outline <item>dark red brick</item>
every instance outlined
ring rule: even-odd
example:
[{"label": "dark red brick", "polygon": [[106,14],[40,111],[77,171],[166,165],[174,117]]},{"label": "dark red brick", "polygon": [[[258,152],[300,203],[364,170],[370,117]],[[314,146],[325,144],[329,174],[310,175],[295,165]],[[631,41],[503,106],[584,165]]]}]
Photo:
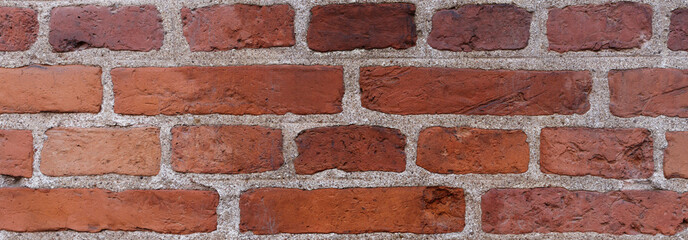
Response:
[{"label": "dark red brick", "polygon": [[33,44],[36,41],[39,27],[36,10],[26,8],[4,7],[0,7],[0,34],[0,51],[19,51],[28,50]]}]

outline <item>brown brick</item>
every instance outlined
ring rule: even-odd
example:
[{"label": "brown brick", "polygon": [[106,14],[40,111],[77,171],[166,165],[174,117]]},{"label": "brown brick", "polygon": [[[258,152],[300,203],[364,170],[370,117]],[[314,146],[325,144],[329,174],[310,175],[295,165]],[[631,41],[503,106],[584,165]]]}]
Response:
[{"label": "brown brick", "polygon": [[590,5],[570,6],[563,8],[550,9],[547,24],[547,35],[549,42],[549,50],[560,52],[590,50],[597,51],[605,49],[612,49],[616,50],[638,48],[652,37],[652,18],[653,12],[651,6],[646,4],[627,2],[616,2],[600,5]]},{"label": "brown brick", "polygon": [[663,115],[671,117],[688,117],[688,70],[670,69],[635,69],[631,70],[611,70],[608,75],[610,92],[610,110],[614,115],[622,117],[649,116],[656,116]]},{"label": "brown brick", "polygon": [[19,232],[55,231],[70,230],[82,232],[99,232],[103,230],[122,231],[153,231],[162,233],[181,234],[188,234],[198,232],[210,232],[215,230],[217,225],[216,209],[220,198],[217,193],[210,191],[178,190],[131,190],[120,192],[112,192],[100,189],[38,189],[16,188],[1,188],[0,193],[0,212],[3,216],[0,220],[0,229]]},{"label": "brown brick", "polygon": [[588,95],[592,87],[591,74],[586,71],[532,71],[486,70],[439,68],[395,67],[362,67],[360,74],[361,99],[363,107],[377,111],[396,114],[456,114],[479,115],[539,115],[562,114],[583,114],[589,110]]},{"label": "brown brick", "polygon": [[462,231],[464,225],[465,205],[463,189],[440,187],[395,187],[393,188],[362,188],[306,190],[294,189],[267,188],[250,190],[241,194],[240,201],[241,222],[239,227],[242,232],[251,231],[255,234],[300,233],[342,233],[351,234],[377,232],[445,233]]},{"label": "brown brick", "polygon": [[473,173],[487,174],[510,173],[522,173],[528,170],[529,154],[529,149],[524,131],[518,130],[493,130],[487,129],[461,128],[430,127],[421,131],[418,142],[417,159],[416,164],[431,172],[460,174]]},{"label": "brown brick", "polygon": [[323,66],[272,65],[268,66],[197,67],[157,68],[153,67],[139,68],[116,68],[111,71],[115,97],[115,112],[122,114],[164,115],[186,114],[209,114],[213,113],[241,115],[246,114],[256,115],[261,114],[285,114],[289,112],[296,114],[334,114],[342,111],[341,102],[344,91],[342,67]]},{"label": "brown brick", "polygon": [[29,130],[0,130],[0,175],[5,175],[17,177],[24,177],[28,178],[32,177],[33,163],[33,156],[34,152],[33,147],[33,141],[32,132]]},{"label": "brown brick", "polygon": [[311,174],[330,169],[337,169],[348,172],[367,171],[384,171],[401,172],[405,170],[405,136],[398,130],[389,128],[373,126],[338,126],[309,129],[300,133],[296,139],[299,155],[294,161],[294,166],[297,174]]},{"label": "brown brick", "polygon": [[668,143],[668,147],[665,149],[664,156],[664,165],[663,163],[664,174],[666,178],[688,178],[688,132],[682,131],[684,132],[666,132],[666,139]]},{"label": "brown brick", "polygon": [[106,48],[112,50],[146,51],[157,50],[161,48],[164,34],[160,14],[154,5],[111,7],[87,5],[89,6],[58,7],[51,10],[49,41],[55,51],[60,52],[74,51],[89,48]]},{"label": "brown brick", "polygon": [[100,107],[102,100],[101,69],[97,67],[83,66],[50,66],[32,65],[27,67],[15,68],[0,68],[0,113],[26,113],[57,112],[61,113],[76,112],[96,113],[100,111]]},{"label": "brown brick", "polygon": [[38,26],[37,14],[35,10],[27,8],[4,7],[0,7],[0,34],[0,51],[19,51],[28,50],[33,44],[36,41],[39,27]]},{"label": "brown brick", "polygon": [[683,230],[686,226],[685,222],[688,217],[688,200],[686,196],[675,192],[655,190],[636,190],[607,192],[571,191],[561,188],[538,188],[536,189],[493,189],[483,195],[481,205],[482,213],[482,228],[485,232],[495,234],[519,234],[535,232],[541,233],[556,232],[594,232],[620,235],[625,234],[659,234],[672,235]]},{"label": "brown brick", "polygon": [[532,13],[525,10],[514,5],[506,4],[487,4],[485,5],[467,5],[454,9],[444,9],[436,12],[432,19],[432,30],[427,40],[429,45],[435,49],[455,51],[461,51],[510,50],[522,49],[527,46],[530,34],[530,28]]},{"label": "brown brick", "polygon": [[41,155],[40,170],[47,176],[96,175],[111,173],[129,175],[139,175],[150,176],[155,175],[159,172],[160,166],[161,150],[159,136],[159,130],[155,128],[133,128],[129,129],[109,128],[54,128],[46,132],[47,137]]},{"label": "brown brick", "polygon": [[236,4],[232,5],[218,5],[194,9],[185,8],[181,9],[184,35],[192,51],[212,51],[247,48],[263,48],[289,46],[295,45],[294,26],[294,10],[287,4],[267,6]]},{"label": "brown brick", "polygon": [[672,50],[677,51],[684,51],[688,50],[688,8],[673,9],[670,19],[669,33],[667,43],[667,47]]},{"label": "brown brick", "polygon": [[172,128],[172,166],[175,171],[181,172],[204,173],[255,173],[276,170],[283,165],[282,146],[282,135],[281,130],[257,126],[181,126]]},{"label": "brown brick", "polygon": [[361,48],[366,49],[392,48],[397,49],[405,49],[415,46],[417,37],[414,19],[416,5],[404,3],[356,4],[336,4],[316,6],[311,9],[311,17],[307,35],[307,41],[310,49],[321,52],[332,51],[343,51]]},{"label": "brown brick", "polygon": [[653,141],[648,130],[644,129],[602,129],[580,128],[544,128],[541,133],[540,158],[541,170],[545,173],[550,173],[574,176],[581,176],[588,175],[620,179],[649,178],[653,172]]}]

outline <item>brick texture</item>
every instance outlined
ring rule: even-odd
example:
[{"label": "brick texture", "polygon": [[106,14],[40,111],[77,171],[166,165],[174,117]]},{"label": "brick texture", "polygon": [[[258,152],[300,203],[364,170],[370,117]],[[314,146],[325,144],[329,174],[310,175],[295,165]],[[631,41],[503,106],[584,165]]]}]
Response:
[{"label": "brick texture", "polygon": [[444,233],[461,231],[464,227],[465,205],[463,189],[440,187],[397,187],[395,188],[363,188],[306,190],[271,188],[249,190],[241,194],[240,201],[241,221],[239,226],[241,231],[250,231],[256,234],[294,233],[345,233],[350,234],[376,232]]},{"label": "brick texture", "polygon": [[473,173],[489,174],[508,173],[522,173],[528,170],[529,150],[525,133],[519,130],[494,130],[484,129],[431,127],[421,131],[418,141],[417,159],[416,164],[432,172],[460,174]]},{"label": "brick texture", "polygon": [[33,139],[31,131],[25,130],[0,130],[0,175],[4,175],[16,177],[24,177],[28,178],[32,177],[33,163],[33,157],[34,153],[33,146]]},{"label": "brick texture", "polygon": [[677,51],[684,51],[688,50],[688,8],[679,8],[681,9],[676,9],[671,12],[669,31],[669,34],[667,42],[667,47],[672,50]]},{"label": "brick texture", "polygon": [[216,210],[219,200],[218,194],[211,191],[173,190],[131,190],[120,192],[112,192],[101,189],[38,189],[16,188],[1,188],[0,193],[0,212],[3,216],[0,220],[0,229],[19,232],[26,232],[68,230],[83,232],[99,232],[103,230],[124,231],[152,231],[164,233],[183,234],[215,231],[217,224]]},{"label": "brick texture", "polygon": [[617,2],[598,5],[586,5],[570,6],[563,8],[550,9],[546,26],[549,43],[549,49],[557,52],[578,51],[588,50],[597,51],[610,48],[614,50],[638,48],[652,37],[652,8],[646,4],[627,2]]},{"label": "brick texture", "polygon": [[538,115],[561,114],[583,114],[589,110],[588,95],[592,86],[592,81],[589,72],[581,71],[562,71],[558,72],[540,71],[479,70],[469,69],[400,67],[365,67],[360,70],[361,99],[363,107],[380,112],[398,114],[447,114],[486,115]]},{"label": "brick texture", "polygon": [[255,126],[180,126],[172,129],[172,168],[179,172],[204,173],[252,173],[276,170],[283,165],[282,148],[282,130]]},{"label": "brick texture", "polygon": [[97,67],[72,65],[68,66],[52,66],[32,65],[27,67],[15,68],[0,68],[0,113],[29,113],[52,112],[60,113],[79,112],[95,113],[99,112],[103,94],[101,82],[101,69]]},{"label": "brick texture", "polygon": [[462,6],[456,9],[445,9],[436,12],[432,19],[432,30],[428,38],[428,44],[435,49],[455,51],[468,51],[511,50],[522,49],[527,46],[530,34],[529,30],[531,23],[532,13],[513,5],[503,4],[489,4],[487,5],[468,5]]},{"label": "brick texture", "polygon": [[366,49],[392,48],[397,49],[405,49],[415,46],[417,37],[414,19],[415,13],[415,5],[406,3],[381,3],[379,4],[336,4],[320,6],[316,6],[311,9],[311,17],[307,35],[307,41],[310,49],[321,52],[332,51],[345,51],[359,48]]},{"label": "brick texture", "polygon": [[37,14],[35,10],[27,8],[0,7],[0,34],[0,51],[19,51],[28,50],[33,44],[36,41],[39,27],[38,24]]},{"label": "brick texture", "polygon": [[127,129],[105,128],[91,128],[87,129],[75,128],[54,128],[46,132],[47,138],[42,149],[40,169],[43,174],[51,176],[94,175],[113,173],[128,175],[141,175],[148,176],[157,175],[160,167],[161,150],[159,136],[159,130],[155,128],[135,128]]},{"label": "brick texture", "polygon": [[348,172],[367,171],[384,171],[401,172],[405,170],[405,137],[399,130],[388,128],[372,126],[358,126],[350,125],[309,129],[302,132],[295,139],[298,147],[299,155],[294,161],[294,167],[297,174],[311,174],[330,169],[337,169]]},{"label": "brick texture", "polygon": [[194,114],[208,114],[215,113],[240,115],[245,114],[284,114],[289,112],[297,114],[329,114],[342,112],[341,101],[344,92],[343,85],[343,71],[341,67],[327,66],[302,66],[277,65],[273,66],[198,67],[158,68],[154,67],[136,68],[116,68],[111,71],[115,97],[115,112],[122,114],[142,115],[155,115],[159,114],[172,115],[189,113]]},{"label": "brick texture", "polygon": [[603,129],[581,128],[544,128],[541,133],[540,158],[541,170],[545,173],[549,173],[576,176],[588,175],[621,179],[646,178],[651,177],[653,170],[653,156],[652,151],[653,141],[648,130],[644,129]]},{"label": "brick texture", "polygon": [[161,48],[164,34],[162,26],[162,20],[158,11],[155,6],[150,5],[114,7],[110,7],[87,5],[89,6],[60,7],[51,10],[49,41],[55,51],[60,52],[74,51],[90,48],[106,48],[112,50],[145,51],[157,50]]},{"label": "brick texture", "polygon": [[663,169],[665,177],[670,178],[688,178],[688,132],[684,131],[677,132],[666,132],[666,139],[668,143],[668,147],[664,150],[664,160]]},{"label": "brick texture", "polygon": [[261,48],[291,46],[295,44],[294,31],[294,10],[288,5],[284,4],[280,5],[264,6],[237,4],[233,5],[217,5],[195,9],[183,8],[181,12],[184,27],[183,32],[192,51],[221,51],[230,49],[253,48]]},{"label": "brick texture", "polygon": [[688,70],[670,69],[634,69],[630,70],[611,70],[608,75],[610,92],[610,111],[615,115],[620,117],[655,116],[663,115],[671,117],[688,117]]}]

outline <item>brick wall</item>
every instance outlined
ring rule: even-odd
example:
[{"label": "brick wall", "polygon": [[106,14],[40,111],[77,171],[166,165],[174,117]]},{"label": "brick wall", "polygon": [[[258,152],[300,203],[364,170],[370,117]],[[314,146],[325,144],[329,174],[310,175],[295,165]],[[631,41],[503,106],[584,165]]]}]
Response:
[{"label": "brick wall", "polygon": [[106,238],[110,239],[173,238],[189,239],[258,238],[300,239],[391,238],[514,238],[648,238],[662,236],[688,237],[688,103],[688,2],[677,1],[609,2],[602,0],[568,1],[408,1],[404,2],[268,0],[263,1],[103,0],[50,1],[4,1],[0,1],[0,210],[0,239]]}]

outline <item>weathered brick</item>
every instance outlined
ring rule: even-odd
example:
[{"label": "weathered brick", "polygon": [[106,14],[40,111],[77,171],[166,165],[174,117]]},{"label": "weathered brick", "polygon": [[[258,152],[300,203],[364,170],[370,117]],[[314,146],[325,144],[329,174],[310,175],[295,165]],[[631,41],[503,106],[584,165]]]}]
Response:
[{"label": "weathered brick", "polygon": [[530,28],[532,13],[525,10],[514,5],[506,4],[487,4],[483,5],[467,5],[454,9],[445,9],[438,11],[433,15],[432,22],[432,30],[427,40],[429,45],[435,49],[455,51],[460,51],[511,50],[522,49],[527,46],[530,34]]},{"label": "weathered brick", "polygon": [[311,9],[311,17],[307,35],[307,41],[310,49],[321,52],[332,51],[345,51],[359,48],[368,49],[390,48],[399,49],[405,49],[415,46],[417,37],[414,19],[415,11],[415,5],[406,3],[394,3],[362,4],[336,4],[316,6]]},{"label": "weathered brick", "polygon": [[51,10],[49,41],[55,51],[60,52],[74,51],[89,48],[106,48],[112,50],[148,51],[161,49],[164,35],[160,14],[154,5],[111,7],[87,5],[83,6],[58,7]]},{"label": "weathered brick", "polygon": [[198,232],[210,232],[215,230],[217,225],[216,209],[220,198],[217,193],[210,191],[180,190],[131,190],[120,192],[112,192],[101,189],[38,189],[16,188],[0,188],[0,212],[3,216],[0,220],[0,229],[19,232],[55,231],[70,230],[82,232],[99,232],[103,230],[124,231],[151,231],[175,234],[188,234]]},{"label": "weathered brick", "polygon": [[183,31],[192,51],[212,51],[247,48],[261,48],[291,46],[295,44],[294,29],[294,10],[288,5],[284,4],[280,5],[264,6],[240,4],[232,5],[218,5],[194,9],[182,8],[181,13],[184,26]]},{"label": "weathered brick", "polygon": [[646,4],[627,2],[616,2],[600,5],[590,5],[570,6],[563,8],[550,9],[547,24],[547,37],[549,41],[549,50],[560,52],[590,50],[597,51],[605,49],[612,49],[616,50],[638,48],[652,37],[652,8]]},{"label": "weathered brick", "polygon": [[337,169],[348,172],[367,171],[383,171],[402,172],[405,168],[405,136],[398,130],[389,128],[373,126],[361,126],[349,125],[309,129],[302,132],[296,138],[299,154],[294,161],[295,170],[297,174],[311,174],[330,169]]},{"label": "weathered brick", "polygon": [[204,173],[255,173],[276,170],[283,165],[282,146],[282,137],[281,130],[257,126],[180,126],[172,128],[172,166],[175,171],[181,172]]},{"label": "weathered brick", "polygon": [[71,65],[73,66],[52,66],[32,65],[27,67],[15,68],[0,68],[0,113],[27,113],[56,112],[61,113],[76,112],[99,113],[102,100],[101,69],[97,67]]},{"label": "weathered brick", "polygon": [[113,173],[117,174],[150,176],[155,175],[159,172],[160,166],[161,151],[158,128],[133,128],[129,129],[111,128],[54,128],[46,132],[47,138],[41,153],[41,161],[40,168],[42,173],[51,176],[94,175]]},{"label": "weathered brick", "polygon": [[664,156],[664,165],[663,163],[664,174],[666,178],[688,178],[688,132],[682,131],[684,132],[666,132],[666,139],[668,143],[668,147],[665,149]]},{"label": "weathered brick", "polygon": [[672,50],[677,51],[684,51],[688,50],[688,8],[673,9],[670,19],[669,33],[667,43],[667,47]]},{"label": "weathered brick", "polygon": [[562,114],[583,114],[589,110],[588,96],[592,87],[591,74],[586,71],[526,71],[435,68],[401,67],[376,67],[361,67],[360,74],[361,100],[363,107],[377,111],[396,114],[456,114],[479,115],[539,115]]},{"label": "weathered brick", "polygon": [[610,92],[610,110],[614,115],[622,117],[649,116],[656,116],[663,115],[673,117],[688,117],[688,70],[670,69],[633,69],[631,70],[613,70],[609,72],[608,76]]},{"label": "weathered brick", "polygon": [[648,130],[644,129],[603,129],[581,128],[544,128],[541,133],[540,158],[541,170],[545,173],[550,173],[574,176],[581,176],[588,175],[621,179],[647,178],[651,176],[653,171],[653,141]]},{"label": "weathered brick", "polygon": [[5,175],[17,177],[24,177],[28,178],[32,177],[33,163],[33,156],[34,152],[33,147],[33,141],[32,132],[29,130],[0,130],[0,175]]},{"label": "weathered brick", "polygon": [[489,174],[508,173],[522,173],[528,170],[529,149],[524,132],[519,130],[494,130],[486,129],[460,128],[431,127],[421,131],[418,141],[417,159],[416,164],[431,172],[460,174],[473,173]]},{"label": "weathered brick", "polygon": [[115,97],[115,104],[114,108],[116,113],[134,115],[138,114],[149,115],[163,114],[167,115],[184,114],[210,114],[214,113],[239,115],[244,114],[285,114],[289,112],[296,114],[332,114],[342,112],[341,102],[344,91],[342,67],[328,66],[273,65],[269,66],[196,67],[158,68],[154,67],[134,68],[116,68],[111,71]]},{"label": "weathered brick", "polygon": [[35,10],[28,8],[0,7],[0,34],[0,51],[19,51],[28,50],[33,44],[36,41],[39,27],[39,24],[37,18],[37,14]]},{"label": "weathered brick", "polygon": [[499,234],[519,234],[535,232],[543,233],[554,232],[594,232],[620,235],[625,234],[659,234],[672,235],[685,229],[688,218],[688,197],[675,192],[655,190],[639,190],[617,191],[603,193],[587,191],[571,191],[561,188],[539,188],[535,189],[492,189],[483,195],[481,205],[482,213],[482,230],[488,233]]},{"label": "weathered brick", "polygon": [[379,232],[440,233],[461,232],[464,226],[465,206],[463,189],[440,187],[394,187],[392,188],[362,188],[306,190],[294,189],[267,188],[250,190],[241,194],[240,201],[241,218],[239,227],[242,232],[251,231],[255,234],[300,233],[344,233],[349,234]]}]

